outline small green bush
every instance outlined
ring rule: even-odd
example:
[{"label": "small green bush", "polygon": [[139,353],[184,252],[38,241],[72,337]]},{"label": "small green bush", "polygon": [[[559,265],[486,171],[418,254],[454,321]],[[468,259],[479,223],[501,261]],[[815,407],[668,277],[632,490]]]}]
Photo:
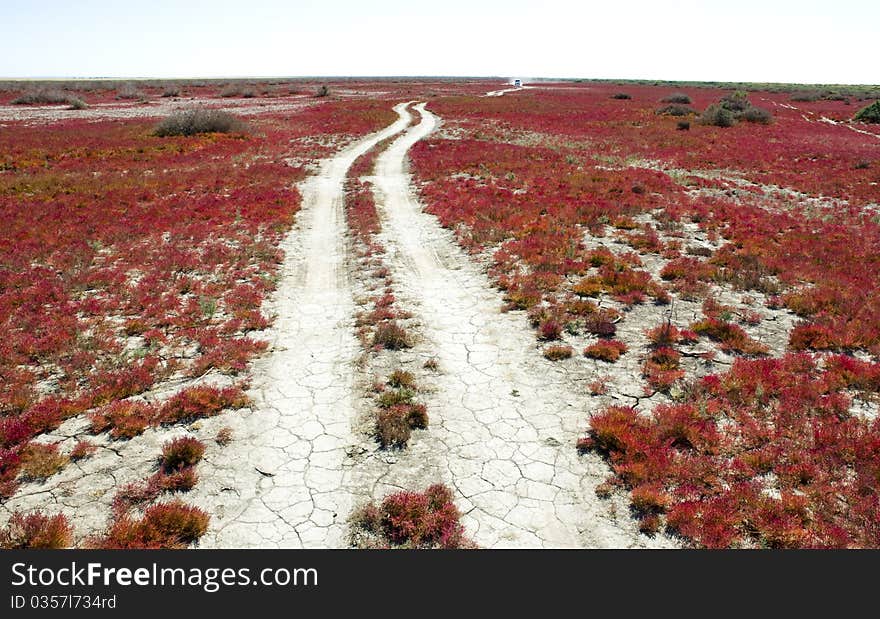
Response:
[{"label": "small green bush", "polygon": [[121,85],[117,89],[117,93],[116,98],[128,100],[133,99],[144,99],[145,97],[144,93],[139,90],[135,84],[131,82],[128,82]]},{"label": "small green bush", "polygon": [[630,94],[624,93],[616,93],[610,98],[620,100],[628,100],[632,98]]},{"label": "small green bush", "polygon": [[28,105],[51,104],[69,103],[75,98],[62,91],[58,90],[39,89],[26,92],[12,101],[11,103],[15,105]]},{"label": "small green bush", "polygon": [[662,99],[661,102],[665,103],[678,104],[683,104],[687,105],[692,103],[691,98],[687,95],[683,93],[673,93],[668,96]]},{"label": "small green bush", "polygon": [[178,136],[188,136],[206,133],[235,133],[245,131],[246,126],[240,119],[227,112],[209,109],[194,109],[174,113],[160,122],[155,128],[153,134],[159,137]]},{"label": "small green bush", "polygon": [[675,104],[671,104],[656,110],[655,113],[659,115],[678,116],[686,116],[692,114],[696,114],[695,110],[685,105]]},{"label": "small green bush", "polygon": [[853,120],[866,123],[880,123],[880,99],[862,109],[854,115]]},{"label": "small green bush", "polygon": [[773,120],[773,116],[768,110],[757,107],[750,107],[743,112],[741,116],[742,119],[748,122],[767,125],[771,124]]},{"label": "small green bush", "polygon": [[729,111],[736,113],[740,113],[745,111],[751,107],[751,104],[745,91],[736,91],[720,99],[720,103],[721,107]]},{"label": "small green bush", "polygon": [[736,121],[734,113],[718,104],[712,104],[704,111],[700,118],[700,122],[705,125],[721,127],[730,127],[734,125]]}]

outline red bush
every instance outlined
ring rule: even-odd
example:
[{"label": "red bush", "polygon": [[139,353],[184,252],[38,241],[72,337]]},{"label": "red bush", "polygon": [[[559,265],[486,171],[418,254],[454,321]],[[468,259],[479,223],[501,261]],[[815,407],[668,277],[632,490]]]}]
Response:
[{"label": "red bush", "polygon": [[205,444],[194,437],[184,436],[165,443],[162,448],[161,463],[163,470],[167,473],[171,473],[188,467],[192,467],[200,461],[205,451]]},{"label": "red bush", "polygon": [[453,501],[453,493],[445,486],[437,484],[428,487],[424,492],[400,492],[387,496],[378,508],[374,505],[369,505],[355,516],[355,525],[386,540],[393,547],[452,549],[472,546],[471,542],[465,537],[463,528],[459,521],[461,516]]},{"label": "red bush", "polygon": [[73,529],[64,515],[47,516],[39,511],[27,514],[14,511],[5,528],[0,529],[0,548],[9,549],[59,549],[69,547],[72,543],[72,537]]},{"label": "red bush", "polygon": [[206,531],[210,518],[204,511],[176,500],[153,505],[147,508],[139,520],[126,515],[115,519],[106,534],[92,541],[91,545],[101,548],[114,549],[146,549],[183,548],[197,541]]},{"label": "red bush", "polygon": [[618,340],[600,340],[584,349],[584,355],[587,357],[612,363],[617,361],[621,355],[628,350],[627,345]]}]

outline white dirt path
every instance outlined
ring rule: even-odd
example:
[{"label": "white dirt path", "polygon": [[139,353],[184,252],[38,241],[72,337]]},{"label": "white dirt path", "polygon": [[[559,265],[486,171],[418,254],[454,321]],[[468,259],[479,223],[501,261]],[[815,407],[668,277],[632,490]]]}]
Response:
[{"label": "white dirt path", "polygon": [[252,363],[254,409],[251,414],[228,417],[235,439],[222,453],[221,457],[199,465],[200,482],[187,498],[212,514],[210,529],[200,542],[200,547],[270,548],[275,547],[345,547],[345,522],[351,510],[351,495],[345,484],[352,465],[346,454],[354,442],[353,371],[359,348],[352,325],[354,309],[345,263],[344,181],[351,163],[377,143],[403,130],[408,120],[403,115],[391,126],[365,138],[323,163],[318,173],[301,184],[302,204],[295,227],[282,244],[286,257],[269,311],[278,315],[269,334],[270,353]]},{"label": "white dirt path", "polygon": [[543,360],[536,352],[534,338],[521,315],[500,313],[502,300],[483,273],[455,243],[451,233],[440,226],[432,215],[424,214],[412,194],[404,162],[408,149],[435,129],[439,120],[419,104],[421,122],[401,136],[378,158],[374,180],[376,200],[383,222],[383,241],[387,249],[386,261],[392,270],[397,292],[423,321],[423,334],[433,347],[440,365],[434,392],[426,397],[431,422],[427,431],[416,433],[408,449],[390,458],[377,452],[357,468],[355,488],[366,488],[375,499],[396,488],[419,489],[428,483],[443,482],[454,486],[468,532],[481,547],[633,547],[674,545],[668,538],[641,536],[624,508],[615,512],[613,502],[598,500],[593,490],[610,472],[597,456],[578,456],[574,443],[586,427],[585,389],[576,390],[563,369]]}]

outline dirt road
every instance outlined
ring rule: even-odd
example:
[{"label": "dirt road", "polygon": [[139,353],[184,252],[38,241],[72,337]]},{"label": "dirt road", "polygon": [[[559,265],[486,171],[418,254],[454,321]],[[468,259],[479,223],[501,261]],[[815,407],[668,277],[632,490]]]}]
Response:
[{"label": "dirt road", "polygon": [[191,494],[196,503],[213,515],[212,527],[199,544],[203,547],[344,547],[344,523],[351,510],[351,493],[343,487],[347,471],[346,448],[352,444],[353,399],[353,361],[359,349],[352,327],[354,308],[345,267],[344,179],[351,164],[378,142],[397,133],[407,125],[403,115],[395,123],[349,147],[322,165],[321,169],[301,186],[303,200],[296,226],[281,246],[286,256],[277,290],[267,313],[278,315],[270,333],[271,353],[252,364],[255,413],[235,418],[230,424],[237,440],[224,451],[222,460],[200,464],[201,482]]},{"label": "dirt road", "polygon": [[433,216],[423,213],[410,188],[410,177],[405,171],[406,151],[436,128],[438,119],[421,104],[415,106],[422,120],[395,141],[376,161],[375,194],[383,225],[383,241],[398,293],[422,320],[424,334],[434,348],[441,370],[435,393],[427,398],[432,425],[390,464],[378,457],[370,460],[354,475],[375,497],[395,487],[416,489],[439,480],[452,486],[465,516],[465,526],[478,544],[485,547],[621,547],[665,544],[639,535],[631,519],[617,519],[608,514],[608,504],[596,498],[594,489],[609,474],[605,465],[596,459],[578,456],[574,444],[585,423],[583,396],[575,394],[565,373],[535,352],[534,339],[521,316],[499,312],[503,301],[482,272],[456,244],[450,232],[442,228]]}]

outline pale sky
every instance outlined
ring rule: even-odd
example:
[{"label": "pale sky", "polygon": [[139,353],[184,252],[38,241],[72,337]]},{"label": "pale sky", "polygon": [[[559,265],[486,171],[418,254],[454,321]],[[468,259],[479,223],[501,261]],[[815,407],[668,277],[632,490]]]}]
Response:
[{"label": "pale sky", "polygon": [[103,0],[0,0],[0,77],[387,76],[422,75],[603,78],[880,84],[880,64],[877,59],[880,30],[880,0],[737,0],[733,2],[699,2],[691,0],[626,1],[512,0],[362,0],[225,0],[197,1],[145,0],[138,2]]}]

